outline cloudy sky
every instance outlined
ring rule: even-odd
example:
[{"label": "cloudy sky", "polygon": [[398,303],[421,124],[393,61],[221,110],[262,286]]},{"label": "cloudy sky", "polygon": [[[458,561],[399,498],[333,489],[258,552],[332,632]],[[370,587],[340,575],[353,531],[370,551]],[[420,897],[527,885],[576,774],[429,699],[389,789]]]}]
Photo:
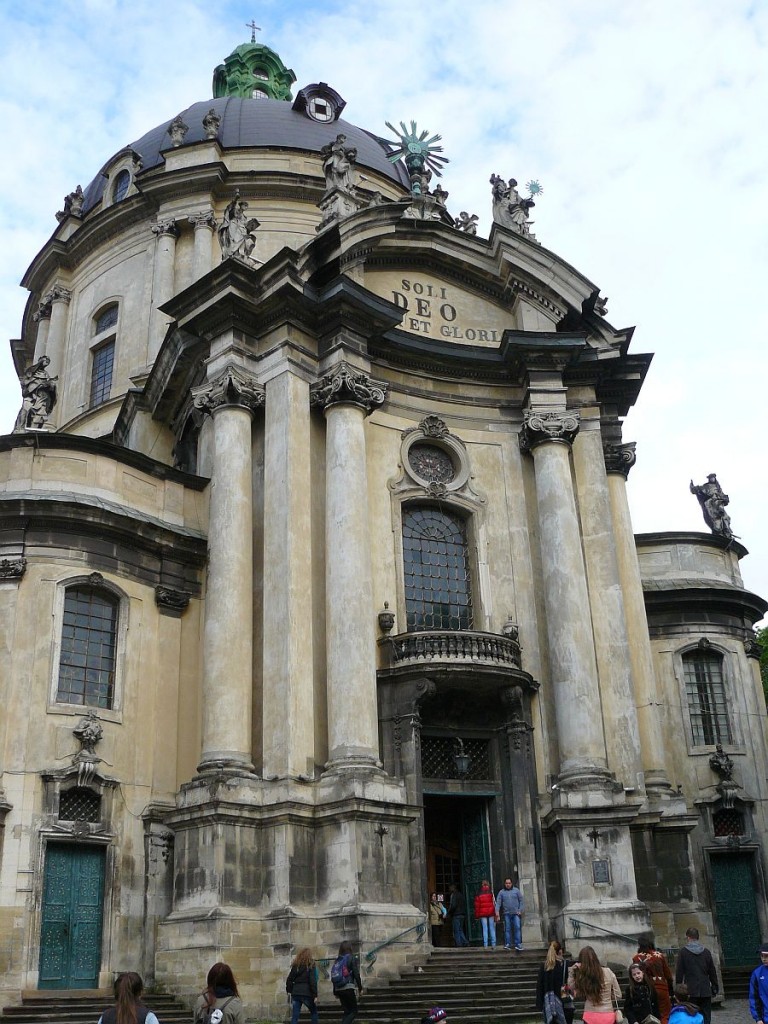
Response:
[{"label": "cloudy sky", "polygon": [[581,270],[609,297],[608,320],[616,327],[636,325],[633,348],[656,353],[638,407],[628,416],[624,439],[638,442],[638,462],[629,479],[635,531],[706,530],[688,484],[716,471],[731,500],[732,527],[752,553],[741,563],[746,585],[768,597],[768,541],[764,444],[768,265],[768,141],[768,0],[444,0],[439,5],[402,0],[260,0],[256,3],[200,0],[6,0],[0,7],[0,115],[5,154],[0,164],[0,433],[11,429],[21,399],[6,340],[18,336],[26,296],[17,281],[52,232],[65,194],[91,180],[111,154],[196,101],[210,98],[212,69],[250,35],[244,24],[254,18],[263,30],[257,38],[276,50],[297,75],[297,87],[325,80],[347,100],[344,118],[386,136],[384,122],[411,119],[443,137],[449,210],[477,212],[483,236],[490,230],[490,173],[540,181],[545,190],[534,211],[538,240]]}]

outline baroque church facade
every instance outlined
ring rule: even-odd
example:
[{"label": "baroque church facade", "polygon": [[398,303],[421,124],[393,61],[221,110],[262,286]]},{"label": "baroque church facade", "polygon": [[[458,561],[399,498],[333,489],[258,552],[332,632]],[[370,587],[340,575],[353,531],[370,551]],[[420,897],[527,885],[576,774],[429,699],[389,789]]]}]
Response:
[{"label": "baroque church facade", "polygon": [[26,988],[104,988],[118,970],[138,969],[150,983],[189,997],[216,959],[230,962],[254,1013],[282,1013],[288,959],[304,944],[326,957],[346,937],[375,974],[386,975],[429,940],[423,925],[429,894],[517,877],[526,897],[524,942],[540,946],[551,934],[593,942],[605,954],[625,961],[638,934],[653,929],[658,946],[677,947],[692,924],[725,963],[750,962],[766,921],[764,890],[768,751],[754,627],[768,605],[743,587],[738,564],[746,552],[720,515],[702,532],[633,535],[625,484],[636,453],[621,431],[651,363],[626,330],[611,327],[598,288],[529,232],[530,199],[493,174],[491,236],[477,236],[474,215],[451,216],[436,176],[444,162],[428,135],[404,124],[391,143],[342,119],[345,100],[324,82],[295,89],[295,76],[272,50],[251,40],[214,71],[214,98],[196,103],[111,157],[89,185],[68,195],[56,228],[22,279],[29,296],[19,339],[10,342],[24,397],[14,432],[0,438],[0,981],[7,1002]]}]

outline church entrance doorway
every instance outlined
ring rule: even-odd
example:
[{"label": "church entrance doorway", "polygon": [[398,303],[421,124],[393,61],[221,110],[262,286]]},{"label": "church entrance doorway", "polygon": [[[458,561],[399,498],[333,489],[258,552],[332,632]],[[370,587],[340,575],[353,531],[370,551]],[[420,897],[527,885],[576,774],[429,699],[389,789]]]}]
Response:
[{"label": "church entrance doorway", "polygon": [[39,989],[82,989],[97,988],[101,963],[101,951],[105,852],[103,848],[71,844],[50,843],[47,849],[45,867],[40,948]]},{"label": "church entrance doorway", "polygon": [[714,890],[716,915],[725,966],[736,966],[753,965],[755,958],[755,950],[759,948],[761,935],[755,900],[756,884],[753,871],[755,858],[750,854],[725,854],[711,856],[710,860]]},{"label": "church entrance doorway", "polygon": [[[464,894],[467,906],[466,929],[468,938],[473,942],[481,941],[481,930],[473,915],[474,896],[479,892],[482,879],[491,877],[487,798],[446,795],[424,795],[425,842],[427,855],[427,877],[429,894],[435,892],[447,905],[450,898],[450,885],[455,884]],[[451,925],[449,921],[443,928],[441,945],[454,945]]]}]

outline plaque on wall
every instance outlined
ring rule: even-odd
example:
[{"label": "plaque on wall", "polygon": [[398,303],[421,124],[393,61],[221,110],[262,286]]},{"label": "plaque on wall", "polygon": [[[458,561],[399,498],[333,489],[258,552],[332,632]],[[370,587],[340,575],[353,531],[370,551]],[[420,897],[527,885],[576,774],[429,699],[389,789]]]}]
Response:
[{"label": "plaque on wall", "polygon": [[610,865],[608,860],[596,860],[592,862],[593,884],[610,883]]}]

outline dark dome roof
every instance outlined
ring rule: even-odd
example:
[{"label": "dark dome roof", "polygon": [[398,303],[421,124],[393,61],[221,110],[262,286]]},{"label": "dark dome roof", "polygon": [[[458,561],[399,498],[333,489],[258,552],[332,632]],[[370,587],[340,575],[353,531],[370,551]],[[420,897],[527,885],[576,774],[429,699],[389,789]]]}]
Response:
[{"label": "dark dome roof", "polygon": [[[202,120],[212,107],[222,119],[218,135],[219,143],[224,149],[245,148],[269,148],[303,150],[317,152],[341,132],[346,136],[348,144],[357,148],[357,164],[380,173],[410,190],[407,173],[401,164],[394,164],[387,159],[387,149],[374,135],[341,119],[321,123],[294,109],[289,102],[280,100],[225,97],[198,102],[181,112],[182,119],[189,127],[183,145],[205,140]],[[142,157],[144,171],[162,163],[161,150],[172,148],[168,128],[173,119],[169,119],[130,144],[130,148]],[[84,213],[100,202],[106,186],[106,179],[102,171],[85,190]]]}]

